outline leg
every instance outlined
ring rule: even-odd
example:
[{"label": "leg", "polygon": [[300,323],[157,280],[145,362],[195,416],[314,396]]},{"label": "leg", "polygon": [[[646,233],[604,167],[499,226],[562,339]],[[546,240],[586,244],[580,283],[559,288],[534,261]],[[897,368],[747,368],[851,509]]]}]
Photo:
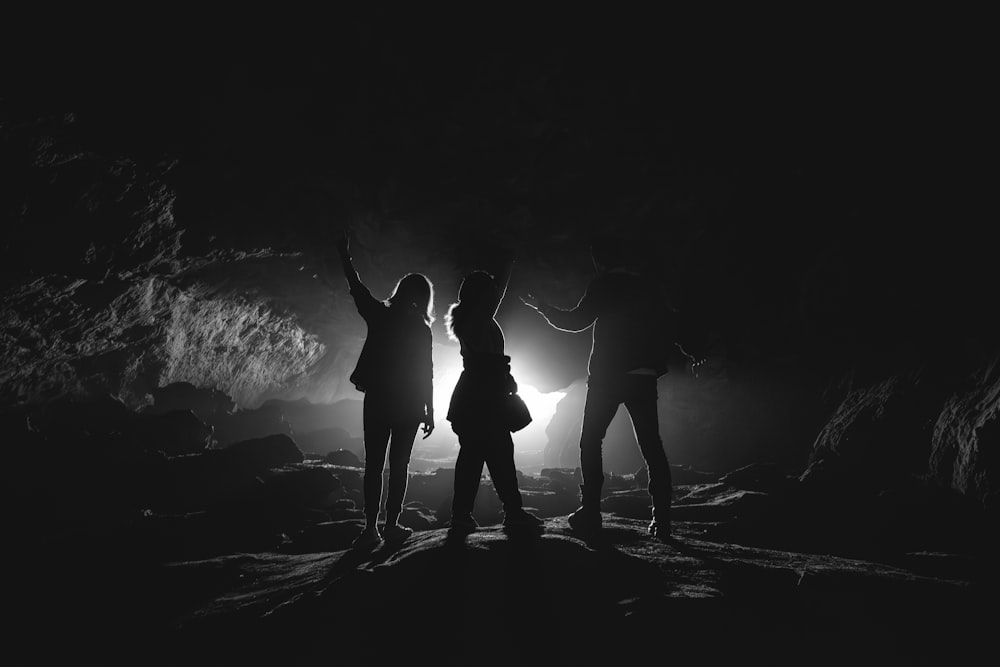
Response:
[{"label": "leg", "polygon": [[416,434],[420,423],[405,423],[393,425],[389,447],[389,475],[386,505],[386,526],[391,526],[396,524],[405,495],[408,479],[408,466]]},{"label": "leg", "polygon": [[494,487],[503,505],[504,516],[503,524],[506,529],[529,529],[533,531],[542,530],[543,522],[537,517],[523,509],[522,497],[518,486],[516,469],[514,459],[514,447],[510,432],[504,429],[489,434],[486,460]]},{"label": "leg", "polygon": [[366,396],[363,409],[364,444],[365,450],[364,496],[366,523],[370,528],[376,525],[382,491],[382,478],[390,432],[390,427],[384,407],[376,397]]},{"label": "leg", "polygon": [[659,432],[656,381],[653,376],[632,378],[625,404],[630,416],[637,441],[648,471],[648,489],[653,505],[653,523],[650,528],[652,532],[662,531],[669,535],[670,511],[672,492],[672,483],[670,467]]},{"label": "leg", "polygon": [[581,466],[584,488],[598,496],[604,481],[602,455],[602,445],[607,429],[614,417],[621,401],[613,386],[601,383],[591,383],[588,388],[582,426],[580,444]]},{"label": "leg", "polygon": [[507,430],[488,434],[485,444],[486,453],[485,460],[495,489],[502,503],[505,513],[520,509],[522,505],[522,498],[518,487],[513,454],[513,443],[511,435]]},{"label": "leg", "polygon": [[479,486],[484,462],[482,443],[476,433],[463,432],[459,434],[460,448],[455,468],[454,493],[452,507],[452,516],[471,516]]},{"label": "leg", "polygon": [[593,536],[600,530],[602,522],[600,510],[600,496],[604,478],[601,448],[608,427],[618,409],[620,398],[614,384],[589,382],[583,420],[580,443],[581,465],[583,480],[581,487],[581,506],[568,517],[568,523],[576,532]]}]

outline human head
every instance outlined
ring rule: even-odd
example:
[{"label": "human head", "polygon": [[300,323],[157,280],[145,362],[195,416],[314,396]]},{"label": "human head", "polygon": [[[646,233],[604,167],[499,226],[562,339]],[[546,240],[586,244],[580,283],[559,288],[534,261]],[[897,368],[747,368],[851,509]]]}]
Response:
[{"label": "human head", "polygon": [[430,325],[434,320],[434,292],[432,283],[425,275],[418,273],[409,273],[401,278],[397,283],[387,301],[391,307],[405,307],[418,311],[425,322]]},{"label": "human head", "polygon": [[446,317],[446,328],[450,337],[455,338],[454,327],[458,321],[479,316],[491,317],[499,297],[494,277],[485,271],[478,270],[470,273],[464,278],[459,288],[458,301],[451,306]]},{"label": "human head", "polygon": [[478,270],[470,273],[463,279],[459,289],[459,302],[467,306],[471,312],[479,309],[488,310],[490,306],[496,304],[498,295],[494,277],[485,271]]}]

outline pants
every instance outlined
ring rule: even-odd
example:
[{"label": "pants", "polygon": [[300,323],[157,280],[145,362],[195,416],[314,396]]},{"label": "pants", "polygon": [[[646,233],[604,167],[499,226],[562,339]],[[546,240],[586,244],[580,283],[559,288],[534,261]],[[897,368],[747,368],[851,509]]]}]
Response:
[{"label": "pants", "polygon": [[598,497],[604,480],[602,458],[602,444],[608,428],[620,405],[624,403],[630,417],[638,444],[649,473],[648,490],[654,506],[669,507],[672,490],[671,472],[659,433],[656,378],[650,375],[625,375],[609,378],[591,378],[588,382],[588,391],[586,399],[580,445],[581,451],[581,469],[585,494],[590,493]]},{"label": "pants", "polygon": [[393,416],[392,406],[378,396],[365,396],[363,412],[364,443],[365,451],[364,498],[366,519],[371,524],[375,524],[379,512],[383,483],[383,473],[388,449],[389,467],[388,489],[385,508],[387,524],[394,524],[400,514],[408,480],[408,466],[419,423],[411,419],[401,420]]},{"label": "pants", "polygon": [[492,482],[506,512],[522,508],[522,499],[518,486],[513,454],[513,443],[510,432],[494,425],[488,428],[479,428],[475,426],[466,426],[459,434],[460,450],[456,461],[452,512],[455,516],[472,514],[484,463],[488,468]]}]

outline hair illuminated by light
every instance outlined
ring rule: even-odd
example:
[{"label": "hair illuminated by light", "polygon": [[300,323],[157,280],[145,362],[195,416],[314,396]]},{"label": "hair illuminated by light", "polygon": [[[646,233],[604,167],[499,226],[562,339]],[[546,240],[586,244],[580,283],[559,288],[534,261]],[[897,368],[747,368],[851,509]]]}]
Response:
[{"label": "hair illuminated by light", "polygon": [[391,307],[408,307],[420,312],[421,317],[429,325],[435,320],[434,305],[434,291],[433,284],[425,275],[418,273],[409,273],[399,280],[386,302]]},{"label": "hair illuminated by light", "polygon": [[495,308],[498,300],[497,288],[494,276],[484,271],[477,270],[470,273],[464,278],[459,288],[458,301],[450,306],[445,317],[445,325],[448,336],[453,340],[457,340],[456,327],[461,328],[466,320],[478,316],[492,316],[491,308]]}]

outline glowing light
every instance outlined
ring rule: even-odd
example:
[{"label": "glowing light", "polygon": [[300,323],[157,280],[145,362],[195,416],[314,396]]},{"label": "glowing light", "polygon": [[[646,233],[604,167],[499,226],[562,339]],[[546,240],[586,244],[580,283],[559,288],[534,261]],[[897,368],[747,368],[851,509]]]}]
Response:
[{"label": "glowing light", "polygon": [[[424,441],[419,435],[415,443],[415,452],[433,459],[453,464],[457,451],[458,441],[446,418],[451,397],[462,370],[461,359],[456,350],[442,346],[435,351],[434,403],[436,428],[433,434]],[[518,388],[533,417],[532,424],[513,435],[516,465],[522,472],[531,473],[541,469],[544,451],[548,441],[545,431],[556,411],[557,404],[565,395],[564,391],[544,393],[532,386],[519,381]],[[520,374],[514,369],[513,374],[516,380]]]},{"label": "glowing light", "polygon": [[548,441],[545,431],[556,411],[557,404],[565,397],[565,392],[554,392],[544,393],[529,385],[519,383],[518,392],[528,407],[534,420],[523,430],[513,434],[515,453],[515,461],[520,469],[524,472],[536,472],[542,467],[543,453]]}]

